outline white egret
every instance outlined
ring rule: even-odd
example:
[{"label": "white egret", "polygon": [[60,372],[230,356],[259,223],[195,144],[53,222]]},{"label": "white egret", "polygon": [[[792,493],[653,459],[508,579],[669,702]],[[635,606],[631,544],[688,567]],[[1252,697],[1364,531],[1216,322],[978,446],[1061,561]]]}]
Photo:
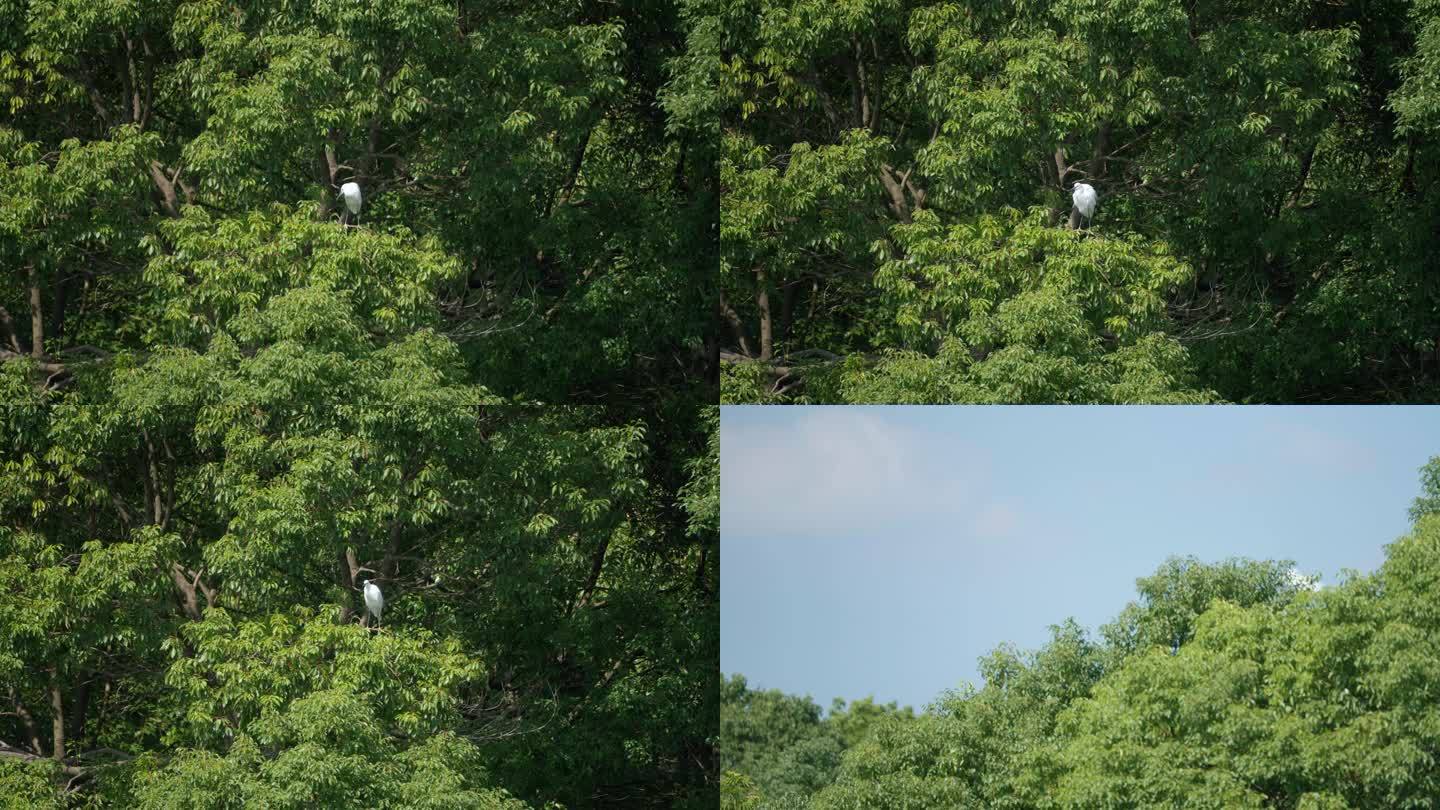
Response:
[{"label": "white egret", "polygon": [[1287,573],[1289,583],[1298,590],[1304,590],[1319,591],[1323,587],[1320,583],[1321,577],[1317,576],[1305,575],[1295,568],[1291,568]]},{"label": "white egret", "polygon": [[362,580],[363,587],[364,599],[367,610],[373,615],[378,622],[380,619],[384,604],[384,599],[380,589],[371,579]]},{"label": "white egret", "polygon": [[358,221],[358,216],[361,209],[362,201],[362,197],[360,188],[358,184],[352,181],[341,185],[340,194],[350,214]]},{"label": "white egret", "polygon": [[1081,215],[1084,220],[1088,221],[1092,219],[1097,205],[1098,197],[1096,192],[1091,185],[1077,182],[1073,188],[1072,198],[1076,209]]}]

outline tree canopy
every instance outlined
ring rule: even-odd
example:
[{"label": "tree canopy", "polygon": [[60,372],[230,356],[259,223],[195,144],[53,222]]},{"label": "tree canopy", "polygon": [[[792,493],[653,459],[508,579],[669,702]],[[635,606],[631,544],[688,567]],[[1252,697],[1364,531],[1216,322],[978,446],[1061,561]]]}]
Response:
[{"label": "tree canopy", "polygon": [[[718,792],[718,419],[712,322],[718,193],[711,101],[715,34],[700,2],[273,2],[20,0],[0,4],[0,525],[0,799],[29,807],[712,807]],[[371,578],[385,593],[384,621],[365,616],[358,585]],[[364,190],[361,214],[340,219],[339,184],[355,181]]]},{"label": "tree canopy", "polygon": [[[814,713],[802,698],[747,692],[740,676],[726,681],[721,718],[742,715],[746,723],[722,722],[721,755],[735,807],[802,807],[831,810],[889,807],[1013,808],[1017,810],[1160,807],[1213,808],[1348,808],[1432,806],[1440,783],[1434,685],[1440,681],[1440,516],[1420,513],[1411,532],[1389,546],[1380,569],[1318,589],[1286,561],[1172,559],[1138,582],[1138,597],[1095,637],[1071,620],[1053,627],[1051,641],[1031,653],[1004,646],[981,661],[982,686],[948,691],[918,716],[890,712],[869,726],[820,780],[793,764],[787,743]],[[820,787],[796,797],[801,778]],[[1423,470],[1427,490],[1436,461]]]},{"label": "tree canopy", "polygon": [[[724,401],[858,403],[1429,402],[1440,389],[1440,271],[1433,250],[1440,204],[1440,9],[1431,1],[1389,0],[1361,5],[1302,0],[1280,3],[990,3],[965,0],[736,0],[725,5],[720,59]],[[1070,189],[1082,180],[1099,191],[1099,210],[1087,228],[1071,210]]]}]

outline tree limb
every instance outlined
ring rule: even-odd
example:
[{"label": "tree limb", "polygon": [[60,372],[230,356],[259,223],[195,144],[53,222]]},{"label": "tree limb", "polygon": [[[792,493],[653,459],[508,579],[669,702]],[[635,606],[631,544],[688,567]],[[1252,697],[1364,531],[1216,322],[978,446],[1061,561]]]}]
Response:
[{"label": "tree limb", "polygon": [[1318,145],[1318,143],[1312,144],[1302,158],[1300,174],[1297,184],[1291,192],[1281,210],[1285,210],[1294,206],[1299,201],[1304,191]]},{"label": "tree limb", "polygon": [[603,538],[592,559],[591,569],[580,595],[569,612],[572,616],[576,611],[584,608],[590,601],[596,588],[603,566],[610,541],[610,537],[607,533]]},{"label": "tree limb", "polygon": [[160,193],[162,206],[166,214],[175,219],[180,216],[174,182],[166,175],[161,164],[153,159],[149,165],[149,171],[153,182]]},{"label": "tree limb", "polygon": [[37,727],[31,714],[21,701],[15,688],[11,686],[9,693],[12,704],[25,729],[32,750],[37,757],[41,755],[42,749]]},{"label": "tree limb", "polygon": [[719,308],[722,316],[730,326],[736,338],[742,353],[748,357],[753,357],[754,353],[750,346],[745,327],[739,315],[727,301],[722,290],[719,295]]},{"label": "tree limb", "polygon": [[44,358],[44,322],[41,293],[37,269],[33,263],[27,264],[27,272],[29,288],[29,301],[31,312],[31,356],[38,359]]},{"label": "tree limb", "polygon": [[760,318],[760,352],[758,358],[763,361],[769,361],[773,355],[773,325],[769,299],[768,278],[763,265],[757,265],[754,269],[756,280],[756,303]]},{"label": "tree limb", "polygon": [[565,182],[555,195],[548,200],[544,210],[543,217],[548,218],[554,210],[566,204],[570,199],[578,183],[578,179],[594,128],[593,124],[586,129],[572,158]]},{"label": "tree limb", "polygon": [[49,687],[49,692],[52,714],[52,727],[53,741],[52,758],[58,762],[63,762],[65,758],[65,748],[66,738],[65,733],[63,697],[58,685],[55,681],[56,675],[55,671],[52,667],[51,674],[52,681]]},{"label": "tree limb", "polygon": [[[36,365],[38,369],[49,374],[66,374],[69,370],[65,364],[46,361],[36,361]],[[12,352],[4,349],[0,349],[0,361],[25,359],[34,360],[34,356]]]},{"label": "tree limb", "polygon": [[[893,214],[903,223],[910,223],[912,219],[912,210],[923,207],[925,192],[914,185],[910,179],[913,169],[900,174],[890,165],[882,164],[880,174],[881,182],[889,197],[889,207]],[[907,200],[906,191],[910,192],[911,197]]]},{"label": "tree limb", "polygon": [[152,524],[164,530],[168,523],[168,511],[165,507],[164,488],[155,454],[155,450],[146,430],[142,429],[141,433],[146,447],[145,459],[147,478],[149,485],[147,489],[150,496],[152,515]]},{"label": "tree limb", "polygon": [[0,306],[0,326],[3,326],[15,353],[18,354],[23,354],[24,350],[19,342],[15,324],[13,318],[3,306]]}]

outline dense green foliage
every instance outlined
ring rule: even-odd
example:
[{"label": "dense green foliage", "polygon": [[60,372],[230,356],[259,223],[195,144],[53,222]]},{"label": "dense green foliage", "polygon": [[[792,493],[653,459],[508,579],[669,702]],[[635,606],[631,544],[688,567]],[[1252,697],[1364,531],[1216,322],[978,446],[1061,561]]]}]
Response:
[{"label": "dense green foliage", "polygon": [[[1054,627],[1051,642],[1029,654],[1004,647],[981,661],[984,686],[946,693],[919,716],[892,714],[875,722],[820,781],[775,741],[798,739],[808,701],[778,694],[745,693],[743,679],[728,680],[722,703],[721,756],[736,807],[806,807],[821,810],[952,807],[1075,810],[1082,808],[1319,808],[1433,807],[1440,792],[1440,713],[1435,696],[1440,667],[1440,518],[1425,512],[1409,534],[1390,545],[1381,569],[1320,590],[1284,562],[1227,561],[1215,565],[1177,557],[1138,582],[1139,596],[1093,638],[1072,621]],[[1432,497],[1435,460],[1423,470],[1427,497]],[[825,787],[797,797],[800,782]]]},{"label": "dense green foliage", "polygon": [[741,675],[722,680],[720,708],[724,797],[726,806],[745,807],[764,798],[764,807],[803,807],[806,798],[832,783],[844,752],[865,739],[871,727],[890,717],[913,718],[913,711],[893,704],[877,704],[871,697],[848,704],[838,698],[822,718],[820,707],[808,698],[793,697],[776,690],[752,690]]},{"label": "dense green foliage", "polygon": [[[731,402],[1350,402],[1433,401],[1440,392],[1440,272],[1434,250],[1440,208],[1440,6],[1429,0],[1097,3],[1086,0],[998,3],[963,0],[732,0],[725,4],[721,49],[723,398]],[[1071,212],[1070,189],[1080,180],[1099,190],[1099,210],[1088,228]]]},{"label": "dense green foliage", "polygon": [[[715,30],[698,2],[438,2],[7,0],[0,3],[0,634],[0,802],[29,807],[711,807],[718,796],[718,447],[713,321],[718,205],[713,94]],[[359,584],[369,576],[385,591],[384,621],[362,617]],[[361,216],[341,222],[337,188],[352,179],[364,189]]]}]

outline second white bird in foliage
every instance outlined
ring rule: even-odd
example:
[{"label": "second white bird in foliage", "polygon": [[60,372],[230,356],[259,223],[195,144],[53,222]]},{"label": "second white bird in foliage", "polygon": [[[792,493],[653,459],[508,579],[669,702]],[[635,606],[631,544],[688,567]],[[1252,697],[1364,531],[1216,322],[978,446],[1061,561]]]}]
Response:
[{"label": "second white bird in foliage", "polygon": [[1086,221],[1092,220],[1098,201],[1098,195],[1093,187],[1085,183],[1076,183],[1073,189],[1072,198],[1076,209]]},{"label": "second white bird in foliage", "polygon": [[377,621],[380,620],[384,604],[384,599],[380,589],[373,581],[368,579],[363,581],[363,591],[365,604],[368,611],[374,616]]},{"label": "second white bird in foliage", "polygon": [[358,215],[361,209],[362,201],[362,197],[360,188],[358,184],[354,182],[347,182],[341,186],[340,194],[347,208],[352,215]]},{"label": "second white bird in foliage", "polygon": [[1292,586],[1298,590],[1305,590],[1318,591],[1323,587],[1320,583],[1321,577],[1303,574],[1297,568],[1291,568],[1287,574],[1288,581]]}]

